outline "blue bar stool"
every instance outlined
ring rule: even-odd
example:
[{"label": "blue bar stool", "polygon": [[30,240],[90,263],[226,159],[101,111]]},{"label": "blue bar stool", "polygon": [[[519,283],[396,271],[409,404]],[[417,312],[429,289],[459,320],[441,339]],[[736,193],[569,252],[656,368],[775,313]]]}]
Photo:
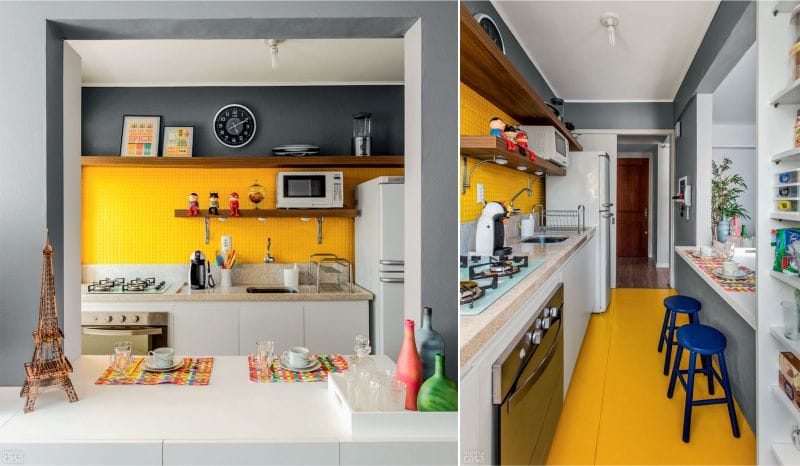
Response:
[{"label": "blue bar stool", "polygon": [[[667,394],[668,398],[673,398],[676,380],[680,380],[686,392],[683,431],[683,441],[688,443],[690,438],[691,416],[692,407],[696,406],[726,403],[734,437],[739,438],[740,434],[738,423],[735,412],[724,355],[727,341],[723,333],[712,327],[697,323],[682,326],[677,329],[678,348]],[[710,393],[713,394],[713,378],[717,379],[721,385],[725,396],[721,398],[698,400],[693,400],[694,377],[696,372],[705,373],[709,380]],[[680,370],[680,364],[684,348],[689,351],[689,366],[687,370]],[[695,365],[697,355],[707,358],[704,369],[697,371]],[[713,355],[717,355],[720,369],[719,373],[714,369],[711,360]],[[683,374],[687,376],[685,381]]]},{"label": "blue bar stool", "polygon": [[674,339],[676,318],[678,313],[688,314],[689,323],[699,323],[699,318],[698,313],[701,309],[701,303],[697,300],[688,296],[677,295],[664,298],[665,313],[658,346],[658,352],[662,352],[663,347],[666,342],[666,353],[663,372],[664,375],[669,375],[669,370],[673,346],[675,343]]}]

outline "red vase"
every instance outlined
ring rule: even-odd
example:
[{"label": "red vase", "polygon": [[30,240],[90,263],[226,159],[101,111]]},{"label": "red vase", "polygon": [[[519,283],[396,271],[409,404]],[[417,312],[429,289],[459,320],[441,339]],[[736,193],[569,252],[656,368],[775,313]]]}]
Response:
[{"label": "red vase", "polygon": [[409,410],[417,411],[417,397],[419,389],[422,383],[422,364],[416,346],[414,336],[414,320],[406,320],[405,325],[403,346],[398,356],[396,378],[407,385],[405,408]]}]

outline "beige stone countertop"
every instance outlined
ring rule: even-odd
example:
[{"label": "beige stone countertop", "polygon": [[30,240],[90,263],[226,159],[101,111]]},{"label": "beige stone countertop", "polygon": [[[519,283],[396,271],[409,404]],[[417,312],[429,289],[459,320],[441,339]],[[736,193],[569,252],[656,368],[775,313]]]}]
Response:
[{"label": "beige stone countertop", "polygon": [[193,290],[185,283],[177,283],[170,286],[164,293],[156,294],[90,294],[86,292],[86,284],[82,285],[81,302],[163,302],[186,301],[355,301],[370,300],[374,298],[373,294],[355,284],[352,293],[342,292],[316,292],[316,285],[300,285],[297,293],[247,293],[246,288],[250,286],[271,287],[281,287],[281,284],[263,284],[239,285],[231,287],[222,287],[218,284],[215,288],[200,290]]},{"label": "beige stone countertop", "polygon": [[527,255],[531,259],[545,260],[543,264],[499,298],[480,314],[473,316],[459,316],[459,337],[460,363],[462,368],[491,341],[504,326],[542,286],[583,244],[595,234],[595,227],[588,227],[584,233],[568,235],[570,238],[561,243],[539,244],[521,243],[519,237],[507,241],[507,246],[511,247],[514,255]]}]

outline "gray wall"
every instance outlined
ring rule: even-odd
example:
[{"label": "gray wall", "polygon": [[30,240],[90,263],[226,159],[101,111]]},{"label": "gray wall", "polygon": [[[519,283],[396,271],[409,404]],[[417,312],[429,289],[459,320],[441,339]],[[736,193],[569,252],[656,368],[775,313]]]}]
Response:
[{"label": "gray wall", "polygon": [[[0,140],[4,141],[0,154],[3,181],[0,185],[0,199],[6,208],[0,214],[0,244],[6,245],[6,255],[0,266],[0,385],[20,385],[23,379],[23,363],[30,358],[32,347],[30,333],[36,324],[44,230],[49,226],[56,251],[63,250],[62,205],[62,134],[61,71],[62,39],[201,38],[400,37],[419,17],[422,29],[422,198],[427,200],[422,214],[422,301],[407,306],[431,305],[437,313],[436,326],[446,339],[449,375],[455,377],[457,364],[457,302],[455,288],[458,278],[458,244],[454,230],[440,227],[458,224],[457,154],[452,138],[457,134],[458,22],[457,2],[257,2],[194,3],[189,8],[185,2],[21,2],[0,4],[0,56],[4,61],[0,73],[0,88],[8,90],[3,105],[16,111],[0,114]],[[60,258],[56,265],[58,274],[64,273]],[[63,301],[59,293],[59,312],[63,314]]]},{"label": "gray wall", "polygon": [[[677,188],[677,180],[688,175],[688,184],[696,187],[697,161],[697,103],[696,98],[692,98],[680,118],[681,126],[681,137],[676,139],[674,173],[672,181]],[[674,233],[676,246],[691,245],[696,245],[696,233],[695,206],[690,207],[691,213],[689,220],[680,216],[680,210],[677,203],[673,203],[673,217],[675,224]],[[675,263],[680,262],[681,258],[676,258]],[[693,191],[693,205],[696,198]]]},{"label": "gray wall", "polygon": [[693,96],[699,93],[712,93],[739,61],[744,53],[752,46],[756,38],[756,13],[755,2],[726,0],[720,2],[716,13],[680,86],[673,103],[673,115],[676,121],[686,108]]},{"label": "gray wall", "polygon": [[657,232],[658,204],[657,198],[658,190],[658,150],[659,146],[656,144],[618,144],[617,150],[619,154],[626,153],[647,153],[651,154],[650,165],[652,183],[649,185],[653,208],[649,214],[652,221],[652,227],[649,233],[652,246],[653,258],[655,261],[657,252],[658,230]]},{"label": "gray wall", "polygon": [[473,14],[482,13],[491,17],[497,25],[504,43],[506,55],[537,93],[542,97],[545,102],[549,102],[552,97],[556,97],[553,91],[546,82],[541,74],[500,16],[492,4],[488,1],[464,1],[463,3]]},{"label": "gray wall", "polygon": [[[119,155],[123,115],[162,115],[162,125],[180,125],[195,126],[194,156],[226,156],[271,155],[273,147],[284,144],[308,143],[320,146],[323,154],[342,155],[350,154],[350,138],[352,134],[352,114],[362,111],[371,112],[373,116],[373,154],[390,155],[403,153],[404,133],[404,107],[403,86],[290,86],[286,87],[159,87],[84,88],[82,94],[83,123],[82,128],[83,155]],[[257,123],[256,135],[250,144],[240,149],[226,148],[215,139],[211,122],[220,107],[231,103],[241,103],[254,112]]]},{"label": "gray wall", "polygon": [[669,129],[673,128],[672,104],[668,102],[610,102],[606,103],[566,102],[565,107],[565,119],[574,124],[578,130],[583,129]]},{"label": "gray wall", "polygon": [[[681,257],[675,257],[675,287],[680,294],[694,297],[702,303],[700,318],[701,323],[715,327],[727,337],[727,348],[724,353],[733,394],[751,429],[755,432],[756,396],[756,382],[755,377],[756,365],[755,358],[756,354],[755,331],[707,284],[690,267]],[[703,376],[699,376],[700,383],[706,383]],[[730,429],[727,423],[719,429]],[[676,393],[681,393],[679,387]],[[719,390],[714,393],[723,393]]]}]

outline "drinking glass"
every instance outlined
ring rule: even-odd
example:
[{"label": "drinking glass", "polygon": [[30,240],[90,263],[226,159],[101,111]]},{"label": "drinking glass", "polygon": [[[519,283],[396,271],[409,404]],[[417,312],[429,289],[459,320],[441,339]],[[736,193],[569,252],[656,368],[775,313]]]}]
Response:
[{"label": "drinking glass", "polygon": [[275,345],[274,341],[268,340],[262,340],[257,342],[257,351],[256,355],[258,364],[263,374],[270,376],[273,362],[275,358]]},{"label": "drinking glass", "polygon": [[382,385],[379,400],[378,410],[385,412],[399,412],[405,409],[406,388],[407,389],[405,382],[394,379],[390,383]]},{"label": "drinking glass", "polygon": [[130,363],[131,359],[132,346],[132,342],[128,341],[119,341],[114,344],[113,353],[110,357],[110,364],[113,369],[118,372],[124,372]]},{"label": "drinking glass", "polygon": [[781,301],[780,306],[781,304],[784,326],[784,335],[787,339],[794,340],[800,340],[800,312],[797,305],[794,301]]},{"label": "drinking glass", "polygon": [[724,254],[726,259],[730,262],[733,258],[735,253],[736,243],[736,239],[730,236],[725,243],[723,249]]},{"label": "drinking glass", "polygon": [[344,375],[346,381],[347,387],[347,396],[348,402],[350,406],[353,411],[359,411],[358,394],[359,375],[351,366],[351,369],[345,372]]},{"label": "drinking glass", "polygon": [[380,389],[380,384],[375,376],[373,376],[362,382],[357,387],[357,395],[359,402],[359,411],[370,412],[378,411],[378,396]]}]

